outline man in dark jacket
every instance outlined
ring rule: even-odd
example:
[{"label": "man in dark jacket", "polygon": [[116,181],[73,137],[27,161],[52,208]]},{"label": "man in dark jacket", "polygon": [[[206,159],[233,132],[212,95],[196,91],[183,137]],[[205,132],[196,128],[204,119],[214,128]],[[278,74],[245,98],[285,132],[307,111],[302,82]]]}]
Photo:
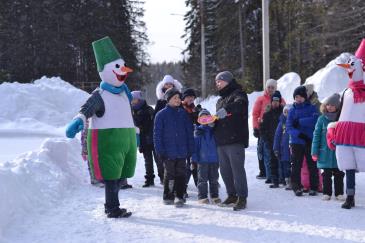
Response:
[{"label": "man in dark jacket", "polygon": [[228,71],[220,72],[216,77],[216,86],[221,97],[217,102],[216,107],[216,114],[219,119],[215,123],[214,135],[216,140],[218,153],[220,164],[220,169],[221,175],[225,184],[228,195],[227,199],[222,204],[222,206],[228,206],[233,205],[233,210],[240,210],[245,208],[246,206],[248,192],[246,174],[244,166],[245,154],[245,150],[248,146],[249,131],[248,128],[248,101],[247,94],[243,91],[241,86],[235,82],[232,74]]},{"label": "man in dark jacket", "polygon": [[135,124],[140,130],[140,139],[139,152],[142,153],[145,160],[145,167],[146,173],[145,177],[146,181],[143,187],[153,186],[155,177],[153,160],[155,159],[158,171],[158,175],[162,184],[164,171],[163,164],[157,160],[155,155],[153,143],[153,129],[154,109],[146,103],[141,91],[133,91],[132,94],[133,98],[131,103],[132,105],[132,113]]}]

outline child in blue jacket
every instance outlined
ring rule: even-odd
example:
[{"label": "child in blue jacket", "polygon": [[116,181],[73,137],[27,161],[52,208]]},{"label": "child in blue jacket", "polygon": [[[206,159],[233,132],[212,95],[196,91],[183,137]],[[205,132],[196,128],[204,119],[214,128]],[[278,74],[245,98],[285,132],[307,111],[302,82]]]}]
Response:
[{"label": "child in blue jacket", "polygon": [[292,188],[296,196],[303,196],[303,187],[301,183],[301,169],[304,157],[305,156],[306,158],[310,175],[310,183],[311,187],[309,193],[310,197],[317,195],[318,184],[319,180],[318,176],[318,172],[316,164],[312,159],[311,152],[313,133],[318,117],[319,110],[308,101],[306,88],[303,86],[298,86],[293,93],[294,102],[293,107],[289,110],[286,125],[290,137],[289,141],[292,153],[291,155],[292,165],[291,178]]},{"label": "child in blue jacket", "polygon": [[327,127],[329,123],[335,121],[338,114],[338,110],[340,105],[340,95],[337,93],[325,99],[320,109],[321,109],[322,114],[317,121],[313,137],[312,150],[312,156],[313,160],[317,161],[317,167],[323,169],[323,200],[330,200],[332,193],[332,175],[334,178],[334,192],[336,200],[344,200],[344,185],[343,180],[344,176],[344,172],[340,171],[338,168],[335,151],[329,149],[327,145],[327,141],[326,137],[327,131]]},{"label": "child in blue jacket", "polygon": [[[222,201],[219,197],[218,187],[219,171],[219,165],[217,149],[215,141],[213,134],[213,130],[214,123],[211,123],[207,125],[202,125],[196,126],[194,133],[195,148],[195,152],[192,157],[192,161],[197,163],[198,167],[198,197],[199,203],[209,204],[208,193],[208,180],[209,182],[209,189],[211,201],[215,204],[218,204]],[[206,115],[210,115],[209,110],[204,109],[199,113],[199,117]]]},{"label": "child in blue jacket", "polygon": [[[165,205],[175,204],[176,207],[181,207],[185,202],[184,198],[185,184],[186,160],[188,158],[193,154],[194,148],[193,125],[187,113],[181,106],[181,93],[175,88],[171,88],[166,91],[164,96],[167,102],[166,107],[157,113],[155,117],[153,139],[156,152],[163,162],[165,170],[164,173],[164,184],[163,201]],[[176,194],[177,200],[174,202]]]},{"label": "child in blue jacket", "polygon": [[286,105],[283,109],[283,114],[280,116],[279,121],[275,134],[273,148],[275,156],[279,159],[279,179],[282,183],[286,185],[286,189],[289,190],[291,189],[290,180],[290,158],[289,139],[289,135],[286,128],[286,121],[288,114],[288,112],[292,105]]}]

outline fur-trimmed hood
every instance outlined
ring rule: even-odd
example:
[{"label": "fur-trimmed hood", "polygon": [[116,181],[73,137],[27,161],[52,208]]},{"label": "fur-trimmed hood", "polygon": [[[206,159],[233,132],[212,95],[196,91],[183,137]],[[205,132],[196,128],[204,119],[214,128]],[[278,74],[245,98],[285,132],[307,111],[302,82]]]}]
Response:
[{"label": "fur-trimmed hood", "polygon": [[162,81],[159,82],[156,87],[156,97],[159,99],[164,99],[164,91],[163,93],[162,89],[165,83],[171,83],[176,87],[174,88],[178,89],[180,93],[182,90],[182,85],[178,80],[172,79],[174,78],[170,75],[165,75]]}]

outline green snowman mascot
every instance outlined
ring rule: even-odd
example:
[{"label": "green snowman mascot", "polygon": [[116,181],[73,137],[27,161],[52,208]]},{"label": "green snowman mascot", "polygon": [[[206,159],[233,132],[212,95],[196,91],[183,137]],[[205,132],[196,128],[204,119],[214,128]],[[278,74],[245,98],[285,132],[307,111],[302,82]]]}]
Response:
[{"label": "green snowman mascot", "polygon": [[119,182],[121,178],[129,178],[133,176],[135,171],[137,146],[135,125],[134,125],[130,106],[131,94],[128,88],[124,82],[129,72],[133,72],[130,68],[126,67],[124,61],[109,37],[105,37],[92,43],[98,70],[101,80],[100,87],[95,90],[81,108],[78,114],[68,125],[66,129],[66,137],[72,138],[83,129],[87,119],[91,118],[88,130],[87,146],[88,152],[88,158],[92,172],[97,180],[103,180],[105,183],[105,212],[109,218],[116,218],[129,217],[132,213],[120,207],[118,195],[119,189]]}]

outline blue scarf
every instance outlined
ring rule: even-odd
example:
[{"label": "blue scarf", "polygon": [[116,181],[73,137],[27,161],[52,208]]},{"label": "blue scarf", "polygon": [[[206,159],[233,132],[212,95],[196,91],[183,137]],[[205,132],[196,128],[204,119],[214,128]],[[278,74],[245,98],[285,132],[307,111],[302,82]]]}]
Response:
[{"label": "blue scarf", "polygon": [[132,95],[127,85],[124,83],[119,87],[112,86],[112,85],[103,81],[100,84],[100,88],[108,91],[114,94],[119,94],[124,91],[126,94],[129,100],[130,103],[133,98]]}]

